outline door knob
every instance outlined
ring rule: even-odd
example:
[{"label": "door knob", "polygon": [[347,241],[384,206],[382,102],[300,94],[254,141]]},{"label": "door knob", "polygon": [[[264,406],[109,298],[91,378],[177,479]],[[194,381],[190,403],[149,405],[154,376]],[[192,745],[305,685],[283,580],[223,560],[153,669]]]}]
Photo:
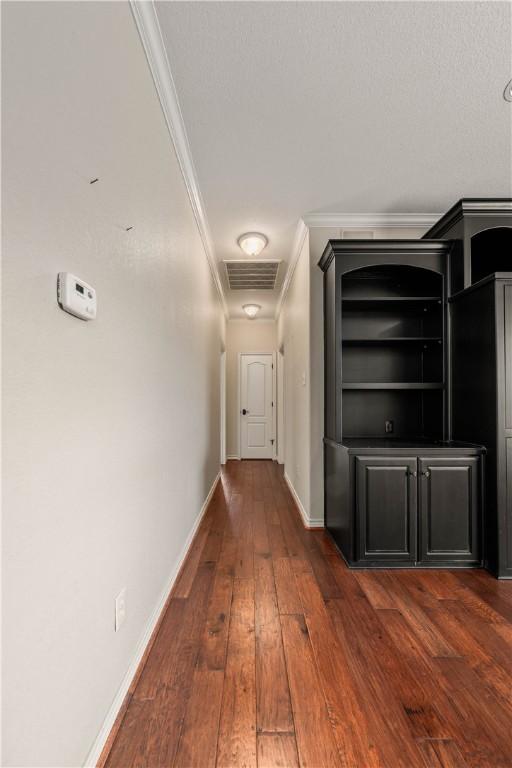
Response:
[{"label": "door knob", "polygon": [[409,471],[408,474],[411,477],[417,477],[417,472],[415,471]]},{"label": "door knob", "polygon": [[249,413],[248,410],[247,411],[244,407],[242,410],[242,414],[245,415]]},{"label": "door knob", "polygon": [[426,477],[427,478],[431,477],[430,476],[430,471],[428,470],[426,470],[422,472],[422,475]]}]

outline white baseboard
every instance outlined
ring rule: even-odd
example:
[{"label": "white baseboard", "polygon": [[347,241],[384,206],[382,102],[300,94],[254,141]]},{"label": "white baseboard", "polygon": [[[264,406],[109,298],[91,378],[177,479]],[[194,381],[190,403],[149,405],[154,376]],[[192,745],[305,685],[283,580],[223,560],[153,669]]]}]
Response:
[{"label": "white baseboard", "polygon": [[289,477],[285,470],[284,474],[284,478],[295,501],[303,520],[304,525],[308,528],[324,528],[324,519],[310,518],[303,505]]},{"label": "white baseboard", "polygon": [[227,460],[241,460],[239,455],[228,455],[227,458]]},{"label": "white baseboard", "polygon": [[85,768],[95,768],[133,680],[148,644],[162,612],[181,567],[187,555],[200,524],[205,514],[220,477],[219,471],[213,483],[197,518],[189,534],[176,563],[159,598],[156,606],[148,621],[125,676],[117,692],[97,737],[84,763]]}]

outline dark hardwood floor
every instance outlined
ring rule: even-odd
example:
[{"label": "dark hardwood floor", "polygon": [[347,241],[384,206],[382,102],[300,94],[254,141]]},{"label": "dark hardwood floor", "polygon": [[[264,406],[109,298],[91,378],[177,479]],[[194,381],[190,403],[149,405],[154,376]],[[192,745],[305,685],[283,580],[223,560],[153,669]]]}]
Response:
[{"label": "dark hardwood floor", "polygon": [[305,530],[278,466],[270,461],[231,462],[227,465],[180,576],[144,668],[133,691],[106,763],[107,768],[149,767],[230,768],[283,766],[385,768],[445,767],[504,768],[512,765],[512,582],[498,582],[484,571],[349,571],[325,532]]}]

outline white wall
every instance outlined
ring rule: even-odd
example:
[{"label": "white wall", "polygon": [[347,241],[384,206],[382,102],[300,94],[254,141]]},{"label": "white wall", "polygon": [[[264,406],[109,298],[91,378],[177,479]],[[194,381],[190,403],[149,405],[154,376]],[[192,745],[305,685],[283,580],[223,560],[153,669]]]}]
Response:
[{"label": "white wall", "polygon": [[244,352],[262,353],[267,352],[275,352],[277,348],[277,329],[275,321],[234,319],[227,322],[226,330],[227,416],[227,457],[240,457],[239,422],[239,367],[238,354]]},{"label": "white wall", "polygon": [[316,522],[311,514],[310,499],[310,372],[310,287],[309,264],[309,240],[306,236],[278,321],[278,346],[284,348],[285,453],[284,460],[286,476],[292,485],[311,524]]},{"label": "white wall", "polygon": [[[223,326],[218,298],[128,3],[3,3],[3,411],[3,764],[10,766],[79,766],[85,760],[168,581],[219,468],[219,363]],[[69,270],[96,286],[99,304],[97,321],[85,323],[62,312],[55,301],[57,271]],[[114,597],[126,586],[127,621],[119,633],[114,633]]]}]

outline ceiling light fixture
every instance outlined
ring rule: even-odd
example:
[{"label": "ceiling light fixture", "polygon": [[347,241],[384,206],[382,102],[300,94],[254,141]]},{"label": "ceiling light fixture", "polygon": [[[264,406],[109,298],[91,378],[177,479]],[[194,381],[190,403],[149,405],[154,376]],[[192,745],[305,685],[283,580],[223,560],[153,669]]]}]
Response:
[{"label": "ceiling light fixture", "polygon": [[264,249],[268,243],[268,240],[266,236],[260,233],[253,232],[242,234],[238,239],[238,244],[243,251],[249,256],[258,256]]},{"label": "ceiling light fixture", "polygon": [[246,314],[249,318],[250,319],[254,319],[258,313],[261,308],[261,306],[256,304],[245,304],[242,308]]},{"label": "ceiling light fixture", "polygon": [[505,88],[504,93],[503,95],[505,100],[512,102],[512,79],[507,85]]}]

